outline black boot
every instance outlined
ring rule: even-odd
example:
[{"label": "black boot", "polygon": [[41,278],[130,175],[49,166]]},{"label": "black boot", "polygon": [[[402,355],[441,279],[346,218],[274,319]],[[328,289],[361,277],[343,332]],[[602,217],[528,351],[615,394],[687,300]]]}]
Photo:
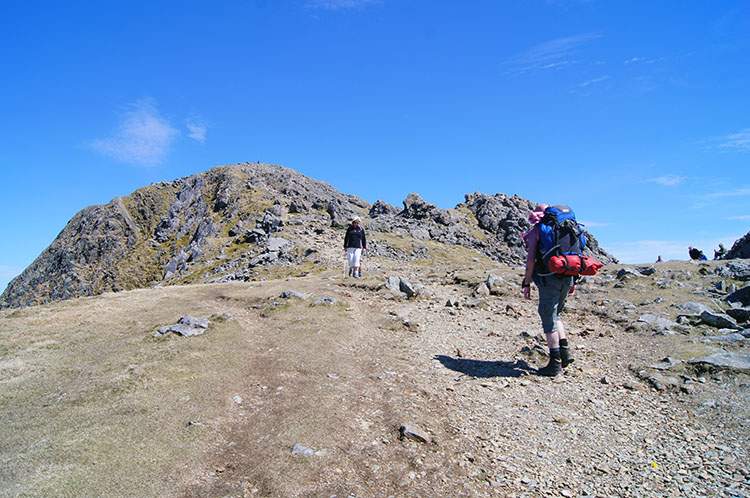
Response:
[{"label": "black boot", "polygon": [[560,339],[560,356],[561,360],[562,368],[566,368],[570,364],[574,362],[575,360],[571,355],[568,347],[568,343],[567,339]]},{"label": "black boot", "polygon": [[553,377],[562,373],[562,365],[560,353],[560,348],[550,349],[550,357],[549,362],[544,368],[538,369],[537,374],[543,376]]},{"label": "black boot", "polygon": [[352,277],[353,275],[353,267],[349,267],[349,274],[348,272],[349,277]]},{"label": "black boot", "polygon": [[569,348],[561,346],[560,351],[561,364],[562,368],[565,368],[576,360],[570,355]]}]

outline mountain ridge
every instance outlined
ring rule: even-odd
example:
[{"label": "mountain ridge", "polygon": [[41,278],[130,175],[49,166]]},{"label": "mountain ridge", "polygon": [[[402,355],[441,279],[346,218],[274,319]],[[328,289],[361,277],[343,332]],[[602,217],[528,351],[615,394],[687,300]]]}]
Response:
[{"label": "mountain ridge", "polygon": [[[535,203],[515,195],[467,193],[464,202],[451,209],[440,209],[413,193],[408,195],[401,210],[380,200],[372,204],[355,195],[342,193],[328,184],[282,166],[259,163],[241,163],[222,166],[168,182],[149,185],[104,204],[86,207],[73,216],[57,237],[22,274],[12,280],[0,298],[0,309],[30,306],[77,297],[162,285],[258,279],[263,274],[281,271],[301,273],[319,271],[339,263],[336,252],[329,251],[322,241],[338,246],[337,237],[353,216],[360,216],[370,236],[372,256],[400,259],[431,259],[426,242],[469,249],[505,265],[522,265],[526,254],[521,235],[529,226],[526,216]],[[606,264],[617,260],[599,246],[596,239],[587,232],[590,253]]]}]

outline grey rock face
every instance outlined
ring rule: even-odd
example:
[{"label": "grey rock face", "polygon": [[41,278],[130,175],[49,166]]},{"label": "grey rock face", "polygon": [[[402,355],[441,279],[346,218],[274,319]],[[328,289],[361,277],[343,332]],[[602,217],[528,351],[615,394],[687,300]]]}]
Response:
[{"label": "grey rock face", "polygon": [[399,213],[399,209],[381,200],[377,200],[370,209],[369,214],[370,217],[375,218],[382,215],[395,215]]},{"label": "grey rock face", "polygon": [[[511,197],[500,193],[491,196],[477,192],[465,195],[465,202],[457,207],[466,207],[476,216],[479,227],[490,233],[484,245],[489,250],[484,250],[485,254],[498,261],[509,264],[521,265],[525,262],[526,249],[521,235],[529,229],[528,214],[537,205],[516,195]],[[606,264],[618,262],[615,258],[599,248],[598,242],[591,234],[584,230],[587,242],[585,253]]]},{"label": "grey rock face", "polygon": [[333,199],[328,204],[327,211],[331,218],[331,225],[335,227],[344,228],[349,226],[354,217],[361,217],[360,212],[337,199]]},{"label": "grey rock face", "polygon": [[736,241],[723,259],[746,259],[750,258],[750,232],[749,232],[741,238]]},{"label": "grey rock face", "polygon": [[124,290],[127,286],[127,281],[120,273],[110,270],[135,247],[144,240],[137,224],[128,211],[121,198],[117,198],[108,204],[88,207],[76,214],[49,247],[20,275],[11,281],[0,299],[6,305],[1,307],[19,307],[36,305],[74,297],[95,295],[102,292]]}]

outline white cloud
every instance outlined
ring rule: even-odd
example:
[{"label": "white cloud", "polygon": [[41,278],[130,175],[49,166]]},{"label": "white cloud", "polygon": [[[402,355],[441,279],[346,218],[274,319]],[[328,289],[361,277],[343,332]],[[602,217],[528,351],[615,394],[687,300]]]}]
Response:
[{"label": "white cloud", "polygon": [[707,200],[713,200],[722,198],[733,197],[737,197],[750,196],[750,188],[745,187],[737,189],[728,191],[721,192],[717,192],[709,194],[704,195],[703,198]]},{"label": "white cloud", "polygon": [[586,81],[580,84],[579,86],[584,88],[594,84],[602,82],[610,78],[606,75],[604,76],[603,76]]},{"label": "white cloud", "polygon": [[750,152],[750,128],[747,128],[739,132],[729,135],[723,139],[723,143],[719,144],[720,148],[736,150],[742,152]]},{"label": "white cloud", "polygon": [[735,221],[745,221],[750,220],[750,215],[739,215],[741,216],[735,216],[723,218],[726,220]]},{"label": "white cloud", "polygon": [[186,121],[186,127],[188,128],[189,132],[188,136],[192,139],[196,140],[202,144],[206,142],[207,126],[202,122],[194,118],[188,118]]},{"label": "white cloud", "polygon": [[309,0],[306,4],[307,7],[313,9],[332,10],[355,9],[360,9],[372,4],[379,3],[380,0]]},{"label": "white cloud", "polygon": [[647,59],[640,57],[632,57],[631,59],[625,60],[625,64],[641,63],[646,64],[653,64],[661,61],[665,59],[664,58],[652,59]]},{"label": "white cloud", "polygon": [[557,39],[537,45],[515,56],[508,61],[510,64],[517,67],[517,72],[520,73],[557,68],[574,63],[572,59],[579,52],[579,48],[586,43],[601,36],[596,33],[585,34]]},{"label": "white cloud", "polygon": [[678,185],[684,183],[686,177],[674,175],[665,175],[660,177],[647,179],[648,182],[655,183],[665,186],[669,187]]},{"label": "white cloud", "polygon": [[587,228],[592,227],[608,227],[613,225],[610,223],[605,222],[585,221],[579,221],[580,224]]},{"label": "white cloud", "polygon": [[154,101],[150,99],[143,99],[130,105],[130,110],[125,113],[122,122],[110,137],[93,141],[90,145],[92,149],[99,153],[122,162],[149,166],[158,164],[163,161],[172,143],[179,133],[169,122],[160,115]]}]

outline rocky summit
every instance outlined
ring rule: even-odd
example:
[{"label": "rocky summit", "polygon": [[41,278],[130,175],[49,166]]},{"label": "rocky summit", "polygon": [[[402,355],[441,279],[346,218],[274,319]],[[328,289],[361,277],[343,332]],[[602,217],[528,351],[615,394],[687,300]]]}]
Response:
[{"label": "rocky summit", "polygon": [[[89,206],[75,215],[47,249],[27,269],[11,282],[0,298],[0,309],[25,307],[77,297],[164,285],[257,280],[275,276],[300,275],[324,270],[329,263],[319,255],[327,245],[340,245],[345,228],[353,216],[360,216],[369,236],[370,255],[397,260],[439,261],[441,253],[451,248],[463,248],[509,266],[524,265],[525,251],[521,235],[529,226],[526,216],[536,203],[514,195],[472,193],[453,209],[441,209],[412,192],[403,202],[402,210],[380,200],[372,204],[356,196],[339,192],[329,185],[282,166],[254,163],[244,163],[220,167],[170,182],[152,184],[103,205]],[[589,253],[604,263],[616,262],[588,232]]]}]

